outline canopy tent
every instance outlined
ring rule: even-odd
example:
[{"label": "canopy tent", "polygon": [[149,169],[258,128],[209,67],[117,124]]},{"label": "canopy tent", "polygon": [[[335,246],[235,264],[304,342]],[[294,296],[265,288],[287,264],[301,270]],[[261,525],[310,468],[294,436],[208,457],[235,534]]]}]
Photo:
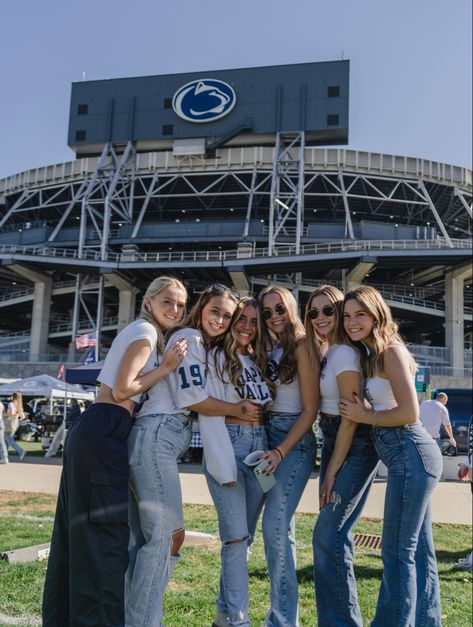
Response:
[{"label": "canopy tent", "polygon": [[94,400],[94,393],[84,390],[78,385],[73,385],[45,374],[18,380],[7,384],[0,385],[0,395],[8,395],[18,391],[25,396],[52,398],[72,398],[90,400]]},{"label": "canopy tent", "polygon": [[68,383],[92,386],[97,385],[97,379],[103,366],[104,360],[98,362],[94,362],[77,367],[71,368],[66,368],[65,379]]}]

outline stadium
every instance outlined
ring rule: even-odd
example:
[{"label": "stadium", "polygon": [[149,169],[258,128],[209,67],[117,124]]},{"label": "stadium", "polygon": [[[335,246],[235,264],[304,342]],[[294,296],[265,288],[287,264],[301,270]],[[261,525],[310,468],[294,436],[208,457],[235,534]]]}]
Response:
[{"label": "stadium", "polygon": [[102,358],[117,331],[134,318],[145,287],[158,274],[172,274],[185,281],[192,298],[211,282],[222,281],[242,292],[256,292],[272,281],[293,289],[303,307],[311,290],[325,282],[346,289],[364,282],[377,287],[388,302],[418,362],[430,367],[433,375],[460,378],[471,376],[472,315],[472,170],[408,156],[346,150],[349,133],[349,61],[328,62],[81,82],[72,84],[68,141],[77,159],[18,173],[0,181],[0,376],[57,371],[59,363],[81,363],[88,348],[76,349],[76,337],[95,337]]}]

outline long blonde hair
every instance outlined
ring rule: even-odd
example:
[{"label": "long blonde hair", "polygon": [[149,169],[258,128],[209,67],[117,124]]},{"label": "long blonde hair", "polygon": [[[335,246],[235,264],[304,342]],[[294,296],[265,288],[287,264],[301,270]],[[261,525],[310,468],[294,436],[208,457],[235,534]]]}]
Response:
[{"label": "long blonde hair", "polygon": [[14,392],[12,395],[12,403],[14,403],[16,409],[16,413],[20,416],[19,417],[23,419],[25,417],[22,396],[23,395],[19,392]]},{"label": "long blonde hair", "polygon": [[[222,381],[225,381],[225,374],[235,387],[240,386],[238,382],[243,370],[242,363],[238,357],[237,348],[238,344],[235,334],[235,326],[242,316],[244,309],[248,306],[252,306],[256,309],[257,323],[257,331],[256,336],[250,346],[249,352],[254,360],[256,366],[265,380],[273,397],[275,390],[275,384],[265,377],[267,366],[267,356],[261,341],[262,328],[263,328],[258,301],[253,297],[248,296],[241,298],[233,315],[229,329],[229,331],[225,336],[222,346],[215,351],[215,363],[218,374]],[[219,368],[219,362],[218,355],[223,352],[224,356],[224,361],[223,368]]]},{"label": "long blonde hair", "polygon": [[152,313],[148,310],[147,301],[148,299],[152,298],[166,289],[171,288],[175,288],[181,290],[184,294],[187,301],[187,290],[181,281],[177,278],[166,276],[162,276],[153,280],[148,287],[143,298],[138,318],[144,319],[153,325],[157,331],[157,352],[162,354],[165,344],[165,334],[158,324]]},{"label": "long blonde hair", "polygon": [[330,285],[322,285],[311,293],[307,302],[304,319],[304,324],[307,340],[307,349],[312,363],[320,363],[322,356],[322,346],[326,340],[317,335],[311,320],[308,316],[308,312],[311,308],[311,303],[314,298],[322,295],[327,297],[334,309],[335,324],[330,339],[333,343],[338,344],[345,342],[342,326],[342,307],[344,298],[343,294],[337,287]]},{"label": "long blonde hair", "polygon": [[[362,342],[352,342],[346,332],[344,332],[345,342],[353,346],[359,354],[361,367],[366,377],[371,377],[384,372],[384,353],[389,346],[396,345],[406,345],[398,330],[398,324],[393,320],[391,311],[380,293],[374,287],[363,285],[349,291],[345,296],[344,305],[350,300],[355,300],[374,320],[374,325],[371,333],[369,350]],[[411,360],[411,372],[415,373],[416,367],[414,359],[409,352]]]},{"label": "long blonde hair", "polygon": [[299,316],[297,300],[287,288],[270,285],[262,290],[259,295],[258,299],[261,311],[264,309],[263,302],[265,296],[273,293],[279,295],[288,315],[288,320],[283,333],[279,337],[271,331],[266,323],[262,325],[262,343],[264,348],[268,349],[279,345],[282,349],[282,354],[279,366],[279,378],[282,384],[288,384],[293,381],[297,373],[297,367],[296,350],[298,342],[305,337],[305,331],[304,326]]}]

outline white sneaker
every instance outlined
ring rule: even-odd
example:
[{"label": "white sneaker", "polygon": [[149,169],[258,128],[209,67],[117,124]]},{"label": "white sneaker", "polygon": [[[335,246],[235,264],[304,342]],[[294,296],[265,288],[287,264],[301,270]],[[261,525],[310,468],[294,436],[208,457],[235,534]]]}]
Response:
[{"label": "white sneaker", "polygon": [[217,609],[216,614],[214,620],[212,624],[212,627],[228,627],[230,623],[229,622],[229,617],[227,613],[221,612],[221,611]]},{"label": "white sneaker", "polygon": [[9,462],[8,458],[4,458],[0,459],[0,464],[8,464]]},{"label": "white sneaker", "polygon": [[21,454],[19,456],[19,461],[22,462],[26,454],[26,452],[24,449]]},{"label": "white sneaker", "polygon": [[472,571],[473,569],[473,557],[471,552],[467,557],[463,559],[458,561],[457,564],[455,564],[453,568],[456,570]]}]

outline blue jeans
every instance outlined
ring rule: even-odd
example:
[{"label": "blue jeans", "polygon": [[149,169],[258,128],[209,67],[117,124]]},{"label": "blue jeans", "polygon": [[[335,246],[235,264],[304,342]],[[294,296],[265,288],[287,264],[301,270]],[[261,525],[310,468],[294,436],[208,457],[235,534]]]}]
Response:
[{"label": "blue jeans", "polygon": [[[280,463],[275,471],[276,484],[267,494],[263,518],[263,533],[270,585],[270,609],[266,617],[265,627],[293,627],[298,624],[298,588],[296,570],[295,530],[293,516],[314,466],[316,455],[316,442],[314,432],[311,430],[305,434]],[[289,430],[299,416],[298,414],[271,414],[267,430],[270,450],[279,445],[285,438]]]},{"label": "blue jeans", "polygon": [[[353,565],[354,557],[354,548],[352,530],[360,515],[375,476],[379,459],[371,439],[369,425],[358,425],[349,451],[345,461],[338,472],[333,487],[336,501],[327,505],[320,511],[313,533],[314,571],[318,623],[319,627],[348,626],[362,627],[363,623],[359,606]],[[329,461],[333,452],[341,417],[321,417],[320,426],[323,436],[323,446],[319,482],[323,482]]]},{"label": "blue jeans", "polygon": [[13,432],[7,432],[6,435],[6,440],[7,458],[8,456],[8,448],[11,446],[16,452],[18,456],[21,456],[23,452],[24,454],[24,449],[17,443],[14,437],[16,432],[17,431]]},{"label": "blue jeans", "polygon": [[374,444],[381,459],[388,469],[382,538],[382,557],[384,569],[376,611],[372,625],[376,627],[436,627],[441,625],[440,593],[436,559],[432,534],[430,497],[442,472],[442,458],[437,444],[419,423],[396,428],[373,427],[372,433]]},{"label": "blue jeans", "polygon": [[238,425],[226,425],[231,439],[237,463],[237,485],[233,487],[220,485],[206,470],[204,456],[204,469],[208,487],[217,511],[219,524],[219,534],[222,542],[220,588],[217,606],[220,611],[229,614],[229,626],[250,627],[248,613],[249,609],[247,548],[252,542],[257,522],[264,503],[264,494],[253,472],[253,468],[244,464],[243,459],[252,452],[258,450],[267,450],[267,439],[264,427],[254,427]]},{"label": "blue jeans", "polygon": [[191,437],[191,427],[185,414],[168,415],[156,414],[139,417],[133,426],[128,441],[130,480],[129,524],[130,528],[129,563],[125,581],[125,614],[127,627],[156,627],[161,624],[163,595],[178,556],[170,556],[173,532],[184,528],[182,496],[177,463],[177,458],[188,448]]},{"label": "blue jeans", "polygon": [[8,461],[8,452],[7,447],[5,443],[5,433],[4,422],[0,412],[0,460],[4,459]]}]

